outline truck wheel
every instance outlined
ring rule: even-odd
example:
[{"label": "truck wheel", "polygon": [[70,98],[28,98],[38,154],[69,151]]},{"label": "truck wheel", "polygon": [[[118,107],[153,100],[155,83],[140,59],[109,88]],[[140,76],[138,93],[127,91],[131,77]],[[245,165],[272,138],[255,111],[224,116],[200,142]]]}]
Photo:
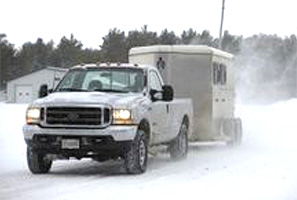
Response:
[{"label": "truck wheel", "polygon": [[34,174],[41,174],[49,172],[50,169],[52,164],[52,160],[46,159],[44,154],[41,154],[35,151],[31,148],[27,147],[27,162],[29,170]]},{"label": "truck wheel", "polygon": [[180,131],[176,139],[173,140],[170,145],[169,148],[170,155],[172,159],[177,160],[181,159],[186,158],[188,150],[188,126],[186,122],[184,121],[181,126]]},{"label": "truck wheel", "polygon": [[224,131],[229,137],[230,135],[230,140],[226,143],[231,146],[236,146],[241,144],[242,138],[242,123],[240,118],[235,118],[237,119],[230,119],[225,121],[224,127],[225,127]]},{"label": "truck wheel", "polygon": [[133,142],[133,143],[129,148],[125,154],[124,161],[125,159],[125,166],[128,174],[140,174],[145,172],[147,167],[148,153],[148,140],[146,135],[144,131],[140,130],[139,129],[136,137]]}]

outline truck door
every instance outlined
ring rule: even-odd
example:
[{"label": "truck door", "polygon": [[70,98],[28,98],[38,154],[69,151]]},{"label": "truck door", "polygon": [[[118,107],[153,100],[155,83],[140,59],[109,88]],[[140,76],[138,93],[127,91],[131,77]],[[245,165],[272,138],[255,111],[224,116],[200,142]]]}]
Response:
[{"label": "truck door", "polygon": [[[153,142],[156,141],[166,141],[166,140],[168,136],[168,111],[169,113],[168,105],[169,107],[168,102],[165,102],[161,100],[156,100],[158,101],[152,102],[150,109],[150,115],[152,128],[153,138]],[[149,72],[149,89],[153,89],[158,91],[162,91],[162,84],[160,80],[160,78],[156,71],[152,70],[150,71]]]}]

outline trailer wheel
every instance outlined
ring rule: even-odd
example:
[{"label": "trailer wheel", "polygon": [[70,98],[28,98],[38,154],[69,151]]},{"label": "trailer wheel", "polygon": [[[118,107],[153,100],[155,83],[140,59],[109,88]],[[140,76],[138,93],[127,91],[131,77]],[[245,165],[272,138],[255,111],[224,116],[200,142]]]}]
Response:
[{"label": "trailer wheel", "polygon": [[224,134],[225,134],[231,138],[226,143],[230,146],[236,146],[241,144],[242,138],[242,123],[240,118],[237,118],[233,119],[228,119],[224,121],[223,128]]},{"label": "trailer wheel", "polygon": [[126,170],[128,174],[140,174],[145,172],[147,167],[148,153],[148,139],[144,131],[140,130],[139,129],[137,135],[132,144],[127,150],[124,157]]},{"label": "trailer wheel", "polygon": [[235,129],[236,135],[235,133],[234,141],[235,145],[240,145],[242,141],[242,122],[240,118],[236,118],[235,121]]},{"label": "trailer wheel", "polygon": [[45,156],[45,154],[42,154],[37,152],[31,148],[29,147],[27,147],[27,162],[29,170],[34,174],[41,174],[48,173],[52,165],[52,160],[47,159]]},{"label": "trailer wheel", "polygon": [[187,157],[188,149],[188,125],[186,120],[185,119],[181,126],[178,136],[170,143],[169,150],[171,158],[175,160],[179,160]]}]

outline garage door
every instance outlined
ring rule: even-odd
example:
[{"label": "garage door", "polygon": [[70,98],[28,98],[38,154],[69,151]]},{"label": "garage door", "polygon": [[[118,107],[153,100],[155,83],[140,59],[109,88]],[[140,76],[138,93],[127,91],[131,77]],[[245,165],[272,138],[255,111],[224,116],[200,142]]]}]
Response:
[{"label": "garage door", "polygon": [[32,86],[26,85],[18,85],[16,86],[15,95],[16,99],[16,103],[30,103],[32,100],[32,90],[33,92]]}]

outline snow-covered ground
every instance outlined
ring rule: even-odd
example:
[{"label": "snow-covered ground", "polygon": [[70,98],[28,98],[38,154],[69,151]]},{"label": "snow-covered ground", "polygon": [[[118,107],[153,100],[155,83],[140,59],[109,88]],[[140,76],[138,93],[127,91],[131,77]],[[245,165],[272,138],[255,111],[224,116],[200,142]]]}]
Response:
[{"label": "snow-covered ground", "polygon": [[46,200],[101,199],[127,199],[131,200],[136,199],[200,199],[207,200],[211,199],[242,200],[297,200],[297,125],[296,121],[297,109],[297,99],[264,106],[241,105],[237,107],[237,115],[243,119],[244,137],[243,143],[240,147],[230,148],[224,146],[196,145],[191,145],[187,160],[178,162],[172,162],[167,154],[160,154],[150,158],[148,170],[145,174],[136,176],[126,175],[121,162],[117,161],[98,163],[90,160],[74,161],[59,161],[55,162],[49,174],[43,175],[32,175],[27,169],[25,153],[26,146],[23,140],[22,131],[22,126],[24,122],[26,105],[20,105],[0,103],[0,200],[13,199],[31,200],[38,199]]}]

